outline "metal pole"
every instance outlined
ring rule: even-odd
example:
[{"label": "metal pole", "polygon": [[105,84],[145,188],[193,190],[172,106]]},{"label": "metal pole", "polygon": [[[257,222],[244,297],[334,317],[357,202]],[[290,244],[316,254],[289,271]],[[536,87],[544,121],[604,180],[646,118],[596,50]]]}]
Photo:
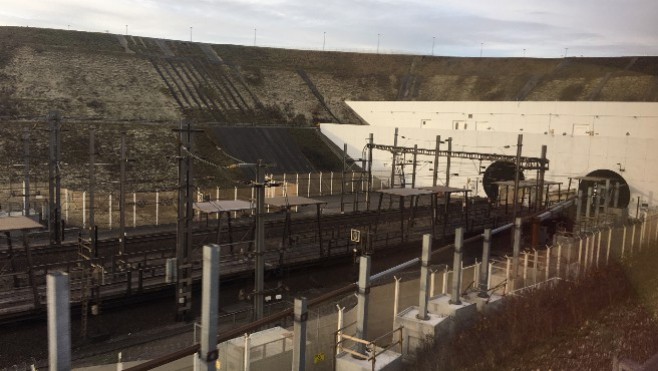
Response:
[{"label": "metal pole", "polygon": [[122,129],[121,133],[120,154],[120,179],[119,200],[120,218],[119,235],[119,255],[123,255],[125,251],[125,223],[126,225],[125,216],[125,208],[126,204],[125,200],[126,166],[126,131]]},{"label": "metal pole", "polygon": [[399,296],[400,282],[401,278],[394,276],[395,283],[394,284],[394,298],[393,309],[394,325],[395,323],[395,319],[398,313],[399,305]]},{"label": "metal pole", "polygon": [[92,249],[92,256],[97,259],[98,256],[95,234],[94,232],[95,228],[95,129],[92,125],[89,130],[89,239]]},{"label": "metal pole", "polygon": [[422,246],[421,266],[420,279],[419,306],[419,312],[416,317],[421,320],[425,320],[429,319],[427,309],[429,297],[428,293],[429,279],[429,267],[432,244],[432,235],[428,234],[423,235]]},{"label": "metal pole", "polygon": [[249,334],[245,333],[244,338],[244,371],[249,371],[250,369],[250,345],[251,341],[250,336]]},{"label": "metal pole", "polygon": [[488,298],[489,296],[487,292],[488,288],[488,278],[489,272],[488,272],[491,241],[491,229],[484,229],[483,247],[482,260],[480,267],[479,282],[479,292],[478,296],[482,298]]},{"label": "metal pole", "polygon": [[366,200],[366,210],[370,210],[371,195],[373,178],[372,172],[373,162],[373,148],[374,140],[373,133],[370,133],[369,136],[368,158],[368,172]]},{"label": "metal pole", "polygon": [[391,174],[390,188],[394,188],[395,184],[395,168],[396,156],[398,140],[398,128],[395,128],[394,140],[393,147],[392,157]]},{"label": "metal pole", "polygon": [[264,208],[265,190],[264,165],[261,159],[257,160],[256,174],[257,177],[256,182],[256,239],[255,243],[256,247],[255,256],[255,281],[254,308],[255,320],[260,320],[263,316],[263,300],[264,278],[264,251],[265,247],[264,232]]},{"label": "metal pole", "polygon": [[306,339],[307,337],[306,328],[308,316],[307,300],[305,297],[295,298],[294,303],[294,343],[293,352],[292,371],[305,371],[306,347]]},{"label": "metal pole", "polygon": [[24,203],[23,208],[25,217],[30,215],[30,178],[29,174],[30,170],[30,134],[28,128],[24,128],[23,136],[24,152],[24,180],[23,199]]},{"label": "metal pole", "polygon": [[347,143],[344,143],[342,161],[343,159],[342,165],[341,186],[340,208],[342,215],[344,212],[344,206],[345,184],[345,175],[346,165],[347,147]]},{"label": "metal pole", "polygon": [[512,218],[516,220],[518,209],[518,196],[520,177],[521,172],[520,161],[521,156],[522,152],[523,140],[523,135],[519,134],[517,138],[517,149],[515,163],[516,168],[515,171],[515,175],[513,195],[513,211]]},{"label": "metal pole", "polygon": [[464,228],[460,227],[455,230],[454,254],[453,267],[453,274],[451,295],[450,304],[461,305],[460,294],[461,287],[462,259],[463,235],[463,229]]},{"label": "metal pole", "polygon": [[446,187],[450,187],[450,170],[451,166],[452,146],[452,137],[447,138],[448,144],[448,153],[446,165],[446,181],[445,183]]},{"label": "metal pole", "polygon": [[434,162],[433,175],[433,179],[432,186],[435,187],[437,186],[438,175],[439,157],[440,146],[441,140],[441,136],[437,134],[436,138],[435,151]]},{"label": "metal pole", "polygon": [[541,151],[541,156],[539,174],[537,194],[536,201],[536,209],[538,210],[542,209],[543,195],[544,182],[545,172],[545,167],[547,151],[547,146],[542,144]]},{"label": "metal pole", "polygon": [[614,189],[614,199],[613,206],[614,208],[618,208],[619,196],[620,191],[620,187],[619,182],[615,182]]},{"label": "metal pole", "polygon": [[218,311],[220,276],[220,246],[215,244],[203,245],[202,299],[201,328],[201,333],[199,357],[200,369],[210,371],[216,370],[216,361],[218,357],[217,344],[218,318]]},{"label": "metal pole", "polygon": [[604,204],[604,210],[605,218],[607,219],[609,205],[610,199],[610,179],[606,179],[605,187]]},{"label": "metal pole", "polygon": [[590,185],[587,190],[586,208],[585,211],[585,217],[586,217],[588,221],[590,217],[590,212],[592,205],[592,195],[593,189]]},{"label": "metal pole", "polygon": [[71,370],[71,346],[70,323],[70,314],[69,299],[70,295],[69,286],[69,277],[67,273],[59,272],[48,273],[47,280],[48,345],[49,353],[49,369],[57,371]]},{"label": "metal pole", "polygon": [[48,116],[48,120],[50,128],[49,159],[49,225],[48,223],[50,242],[51,245],[59,246],[61,243],[60,210],[60,172],[59,168],[60,152],[60,137],[61,121],[58,111],[51,111]]},{"label": "metal pole", "polygon": [[418,146],[416,143],[414,146],[413,158],[412,167],[412,188],[415,188],[416,181],[417,161],[417,154]]},{"label": "metal pole", "polygon": [[[357,308],[356,337],[365,341],[367,337],[367,326],[368,298],[370,287],[370,275],[371,257],[368,255],[364,255],[360,257],[359,276],[357,297],[358,299]],[[357,352],[366,355],[366,349],[365,344],[359,343],[357,345]]]},{"label": "metal pole", "polygon": [[580,222],[582,211],[582,204],[583,192],[582,190],[578,190],[576,204],[576,211],[575,222],[577,226]]}]

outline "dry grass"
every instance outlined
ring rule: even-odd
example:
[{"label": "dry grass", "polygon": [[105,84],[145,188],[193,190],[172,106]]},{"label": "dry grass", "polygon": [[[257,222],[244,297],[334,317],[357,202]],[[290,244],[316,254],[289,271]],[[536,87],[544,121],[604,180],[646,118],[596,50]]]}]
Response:
[{"label": "dry grass", "polygon": [[440,339],[421,354],[413,368],[425,370],[522,370],[532,369],[573,370],[597,370],[610,368],[614,355],[643,362],[658,351],[658,319],[656,312],[658,301],[658,278],[655,274],[655,268],[658,258],[654,251],[645,250],[633,259],[622,264],[617,263],[591,273],[576,282],[561,281],[557,285],[537,290],[523,297],[508,297],[500,314],[479,317],[471,327],[453,339]]}]

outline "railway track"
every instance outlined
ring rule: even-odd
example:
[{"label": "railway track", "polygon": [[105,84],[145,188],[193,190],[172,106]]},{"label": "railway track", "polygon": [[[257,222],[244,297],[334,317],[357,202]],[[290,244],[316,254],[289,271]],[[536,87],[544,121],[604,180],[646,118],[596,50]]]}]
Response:
[{"label": "railway track", "polygon": [[[115,254],[119,239],[106,236],[98,241],[98,258],[87,260],[78,256],[78,242],[68,242],[57,249],[44,244],[32,247],[32,265],[27,264],[25,249],[15,248],[10,258],[6,247],[0,252],[0,322],[8,322],[29,316],[42,315],[45,304],[45,277],[50,270],[66,270],[71,277],[71,300],[73,305],[79,305],[91,291],[92,299],[105,302],[121,302],[133,297],[171,290],[172,284],[166,274],[167,259],[175,257],[176,232],[170,228],[127,237],[125,254],[118,259]],[[369,211],[324,216],[319,227],[317,220],[311,217],[292,218],[288,234],[284,232],[284,217],[271,213],[266,222],[266,243],[264,255],[267,274],[276,275],[283,271],[320,264],[332,259],[343,259],[354,254],[353,248],[371,248],[374,252],[421,238],[421,234],[431,232],[431,209],[422,206],[414,210],[410,209],[401,214],[399,210]],[[233,244],[228,233],[228,226],[223,223],[221,233],[222,241],[221,266],[223,282],[250,277],[253,273],[252,218],[246,218],[235,222],[231,229]],[[191,261],[193,279],[199,281],[201,274],[201,248],[203,244],[217,242],[217,224],[203,221],[195,224]],[[358,246],[350,242],[349,228],[363,229],[376,227],[378,232],[371,237],[371,244]],[[463,220],[459,214],[450,216],[450,225]],[[7,272],[9,263],[13,263],[13,272]],[[29,267],[34,278],[32,283]]]}]

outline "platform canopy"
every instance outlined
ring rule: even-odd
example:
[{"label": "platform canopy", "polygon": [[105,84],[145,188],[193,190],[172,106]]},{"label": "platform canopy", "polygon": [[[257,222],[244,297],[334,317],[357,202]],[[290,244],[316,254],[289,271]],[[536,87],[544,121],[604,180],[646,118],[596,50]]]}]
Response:
[{"label": "platform canopy", "polygon": [[7,217],[0,217],[0,232],[4,232],[29,229],[44,228],[40,223],[36,222],[30,218],[25,216],[11,216]]},{"label": "platform canopy", "polygon": [[465,193],[473,191],[470,189],[458,188],[439,185],[431,187],[422,187],[421,189],[430,191],[433,193],[437,194],[456,193]]},{"label": "platform canopy", "polygon": [[434,192],[430,190],[421,188],[391,188],[389,189],[382,189],[377,191],[377,192],[390,195],[404,197],[417,196],[433,194]]},{"label": "platform canopy", "polygon": [[278,196],[278,197],[265,198],[265,203],[270,206],[277,207],[289,207],[302,206],[315,205],[326,204],[326,201],[319,200],[298,196]]},{"label": "platform canopy", "polygon": [[[524,180],[519,180],[519,188],[530,188],[539,186],[539,181],[536,179],[528,179]],[[514,187],[516,181],[512,180],[508,180],[504,181],[497,181],[492,183],[500,186],[505,186]],[[562,184],[561,182],[544,180],[543,184],[545,186]]]},{"label": "platform canopy", "polygon": [[194,209],[198,210],[204,213],[215,213],[228,212],[250,210],[256,208],[251,202],[242,200],[217,200],[215,201],[198,202],[193,205]]}]

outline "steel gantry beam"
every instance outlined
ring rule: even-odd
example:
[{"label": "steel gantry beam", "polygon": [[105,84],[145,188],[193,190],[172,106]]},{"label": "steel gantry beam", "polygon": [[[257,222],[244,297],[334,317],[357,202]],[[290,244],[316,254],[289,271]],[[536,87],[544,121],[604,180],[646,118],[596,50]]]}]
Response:
[{"label": "steel gantry beam", "polygon": [[[368,143],[367,147],[374,149],[382,150],[397,154],[415,154],[420,155],[435,156],[438,151],[438,156],[457,158],[486,161],[501,161],[516,162],[516,155],[509,155],[486,153],[440,150],[423,148],[403,147],[391,145],[375,144]],[[542,162],[545,162],[544,171],[549,170],[549,159],[544,160],[538,157],[520,157],[520,168],[532,170],[542,170]]]}]

